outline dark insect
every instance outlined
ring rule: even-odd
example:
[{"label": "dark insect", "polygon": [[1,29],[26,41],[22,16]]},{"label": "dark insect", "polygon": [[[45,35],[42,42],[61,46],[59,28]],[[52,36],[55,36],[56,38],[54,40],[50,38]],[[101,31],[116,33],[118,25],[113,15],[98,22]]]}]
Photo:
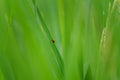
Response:
[{"label": "dark insect", "polygon": [[52,39],[52,43],[55,43],[55,41],[56,40]]}]

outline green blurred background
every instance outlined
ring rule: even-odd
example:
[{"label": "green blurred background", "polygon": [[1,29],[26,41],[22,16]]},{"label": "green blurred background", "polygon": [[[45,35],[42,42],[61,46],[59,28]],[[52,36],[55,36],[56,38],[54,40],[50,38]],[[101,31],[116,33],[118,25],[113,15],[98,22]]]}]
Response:
[{"label": "green blurred background", "polygon": [[120,80],[120,57],[119,59],[120,53],[120,0],[0,0],[0,80]]}]

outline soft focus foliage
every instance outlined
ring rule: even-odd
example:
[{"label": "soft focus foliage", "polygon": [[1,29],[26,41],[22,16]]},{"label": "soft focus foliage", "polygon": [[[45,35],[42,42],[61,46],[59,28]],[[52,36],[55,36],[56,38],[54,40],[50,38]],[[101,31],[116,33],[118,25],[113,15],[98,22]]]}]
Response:
[{"label": "soft focus foliage", "polygon": [[0,0],[0,80],[120,80],[120,35],[120,0]]}]

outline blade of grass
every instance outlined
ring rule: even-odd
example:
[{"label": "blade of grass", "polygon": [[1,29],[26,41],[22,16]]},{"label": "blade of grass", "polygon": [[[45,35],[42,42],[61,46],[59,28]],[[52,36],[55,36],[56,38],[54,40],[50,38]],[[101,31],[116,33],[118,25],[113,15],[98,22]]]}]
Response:
[{"label": "blade of grass", "polygon": [[63,77],[64,71],[63,73],[64,63],[59,51],[58,50],[56,46],[52,41],[53,39],[50,33],[44,20],[38,8],[39,7],[36,7],[36,11],[39,18],[42,24],[42,27],[46,34],[50,43],[53,50],[55,54],[54,54],[56,57],[56,62],[57,60],[56,64],[57,63]]}]

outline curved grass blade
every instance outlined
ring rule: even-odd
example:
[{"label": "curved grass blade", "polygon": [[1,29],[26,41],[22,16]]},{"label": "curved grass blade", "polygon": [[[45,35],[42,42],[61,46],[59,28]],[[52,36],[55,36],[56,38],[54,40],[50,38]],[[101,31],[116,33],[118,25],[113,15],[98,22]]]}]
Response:
[{"label": "curved grass blade", "polygon": [[49,30],[40,12],[40,11],[37,6],[36,7],[34,3],[34,5],[35,11],[37,15],[37,16],[41,22],[43,30],[44,30],[45,34],[46,34],[52,48],[55,54],[54,54],[56,57],[56,62],[59,68],[60,72],[63,78],[63,76],[64,72],[63,74],[64,63],[61,55],[60,54],[60,53],[57,48],[56,45],[51,41],[53,40],[52,35],[51,35]]}]

